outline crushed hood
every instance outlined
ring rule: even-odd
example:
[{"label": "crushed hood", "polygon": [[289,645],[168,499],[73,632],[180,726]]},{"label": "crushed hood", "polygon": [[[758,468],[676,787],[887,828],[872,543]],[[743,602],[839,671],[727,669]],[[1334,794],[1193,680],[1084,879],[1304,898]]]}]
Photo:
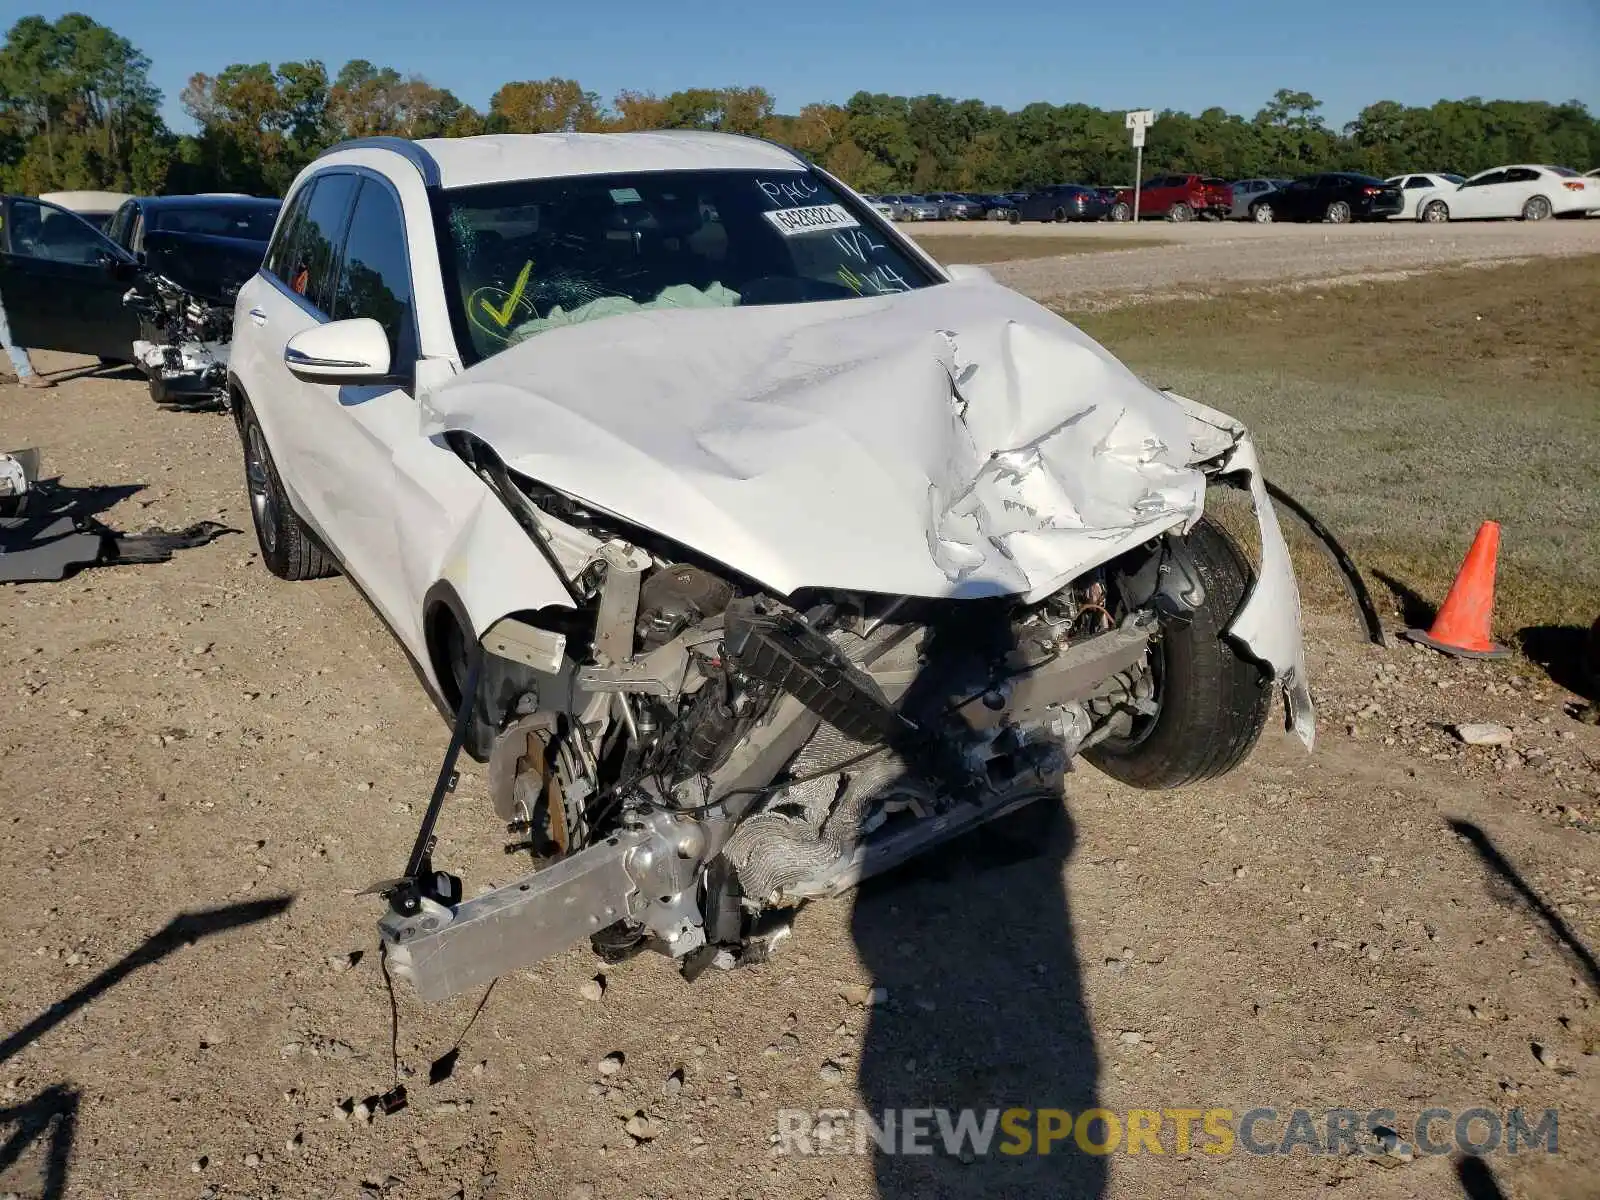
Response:
[{"label": "crushed hood", "polygon": [[641,312],[550,330],[484,361],[424,396],[424,433],[464,431],[486,442],[512,469],[604,511],[667,536],[785,594],[804,585],[924,596],[1046,595],[1074,576],[1167,529],[1191,523],[1201,513],[1206,478],[1193,464],[1227,450],[1233,438],[1141,381],[1091,339],[1046,309],[992,282],[947,283],[889,297],[782,306]]}]

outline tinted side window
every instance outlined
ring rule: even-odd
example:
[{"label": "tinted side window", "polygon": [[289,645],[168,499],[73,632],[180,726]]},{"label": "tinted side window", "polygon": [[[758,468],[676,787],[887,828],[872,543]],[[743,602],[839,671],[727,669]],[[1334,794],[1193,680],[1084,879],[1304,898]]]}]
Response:
[{"label": "tinted side window", "polygon": [[297,192],[288,210],[279,222],[269,245],[264,262],[265,269],[288,283],[291,268],[290,264],[297,235],[315,180],[309,182]]},{"label": "tinted side window", "polygon": [[397,201],[384,185],[372,179],[363,179],[350,223],[339,279],[330,314],[335,319],[369,317],[380,322],[388,336],[392,367],[401,369],[415,359],[411,313],[411,289],[407,247],[402,216]]},{"label": "tinted side window", "polygon": [[1514,168],[1506,171],[1506,182],[1534,182],[1540,178],[1538,172],[1528,168]]},{"label": "tinted side window", "polygon": [[289,288],[321,312],[328,312],[337,272],[338,260],[346,221],[358,179],[353,173],[329,173],[315,178],[311,186],[310,197],[284,245],[284,257],[279,270],[273,271]]},{"label": "tinted side window", "polygon": [[87,223],[66,210],[37,201],[18,198],[12,201],[10,208],[10,249],[13,255],[83,265],[94,265],[109,251],[110,243]]},{"label": "tinted side window", "polygon": [[1471,187],[1489,186],[1506,182],[1506,171],[1494,171],[1477,178],[1468,181],[1464,186]]}]

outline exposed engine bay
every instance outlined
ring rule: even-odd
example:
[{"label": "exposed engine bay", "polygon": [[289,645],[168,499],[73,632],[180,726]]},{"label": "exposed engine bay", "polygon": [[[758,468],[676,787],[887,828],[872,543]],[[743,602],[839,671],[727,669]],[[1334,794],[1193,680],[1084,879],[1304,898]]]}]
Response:
[{"label": "exposed engine bay", "polygon": [[159,403],[187,405],[211,405],[221,403],[226,395],[226,378],[233,317],[232,298],[211,298],[191,291],[164,274],[145,270],[122,299],[139,316],[141,337],[132,344],[136,364],[150,380],[152,395]]},{"label": "exposed engine bay", "polygon": [[381,928],[391,969],[427,999],[444,998],[589,938],[603,955],[655,948],[678,960],[686,975],[760,959],[788,930],[787,910],[810,898],[833,896],[975,826],[1037,802],[1058,804],[1071,760],[1109,742],[1132,744],[1159,715],[1161,640],[1206,602],[1207,586],[1180,528],[1154,538],[1031,603],[1016,595],[969,599],[901,597],[807,589],[781,597],[645,530],[628,526],[508,470],[487,447],[459,438],[455,445],[506,504],[570,587],[574,606],[503,618],[485,633],[458,720],[490,723],[489,786],[497,812],[538,868],[523,879],[462,903],[459,882],[426,862],[431,825],[419,836],[416,879],[396,881]]}]

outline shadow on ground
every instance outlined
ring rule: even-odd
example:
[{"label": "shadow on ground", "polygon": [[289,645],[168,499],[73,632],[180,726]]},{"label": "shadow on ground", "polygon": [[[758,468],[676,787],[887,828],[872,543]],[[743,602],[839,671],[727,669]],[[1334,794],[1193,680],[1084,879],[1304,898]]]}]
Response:
[{"label": "shadow on ground", "polygon": [[1069,1130],[1048,1155],[1000,1153],[1007,1134],[997,1127],[987,1155],[953,1153],[944,1146],[936,1110],[973,1110],[980,1124],[991,1110],[1053,1108],[1075,1115],[1097,1105],[1098,1060],[1086,1008],[1063,874],[1075,840],[1071,819],[1059,801],[1036,804],[862,887],[853,910],[851,930],[875,986],[887,989],[887,1003],[871,1009],[859,1071],[859,1090],[868,1111],[881,1126],[885,1110],[932,1109],[930,1154],[889,1154],[873,1150],[878,1195],[885,1200],[934,1200],[941,1197],[1097,1197],[1107,1184],[1107,1159],[1079,1152]]},{"label": "shadow on ground", "polygon": [[[70,1155],[76,1131],[80,1094],[71,1084],[59,1083],[46,1088],[33,1098],[0,1110],[0,1136],[7,1138],[0,1147],[0,1191],[38,1196],[43,1200],[58,1200],[65,1195]],[[139,969],[151,965],[203,938],[274,917],[289,908],[293,897],[285,895],[179,915],[128,954],[0,1042],[0,1063],[13,1057]],[[29,1148],[37,1143],[43,1146],[43,1162],[22,1162]]]},{"label": "shadow on ground", "polygon": [[1600,703],[1600,683],[1591,672],[1595,668],[1589,664],[1589,656],[1595,652],[1590,646],[1591,631],[1576,625],[1541,625],[1523,628],[1516,634],[1518,643],[1526,657],[1543,668],[1555,684],[1571,692]]},{"label": "shadow on ground", "polygon": [[1473,823],[1451,818],[1447,823],[1453,832],[1466,839],[1492,874],[1493,880],[1510,888],[1532,912],[1542,920],[1548,931],[1578,962],[1591,988],[1600,994],[1600,965],[1591,951],[1578,939],[1559,914],[1531,887],[1482,830]]}]

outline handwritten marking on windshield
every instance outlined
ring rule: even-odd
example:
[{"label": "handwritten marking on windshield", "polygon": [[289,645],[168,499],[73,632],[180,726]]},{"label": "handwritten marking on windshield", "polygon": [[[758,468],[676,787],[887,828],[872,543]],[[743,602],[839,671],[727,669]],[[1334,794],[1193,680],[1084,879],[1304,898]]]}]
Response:
[{"label": "handwritten marking on windshield", "polygon": [[773,203],[781,206],[804,205],[819,193],[819,188],[804,178],[798,178],[793,180],[774,181],[764,180],[757,180],[757,185]]},{"label": "handwritten marking on windshield", "polygon": [[498,307],[491,304],[487,298],[480,298],[477,303],[489,317],[503,329],[510,323],[526,288],[534,263],[530,260],[524,264],[504,305]]},{"label": "handwritten marking on windshield", "polygon": [[884,249],[883,245],[874,241],[866,230],[859,229],[837,232],[832,235],[834,241],[844,253],[858,260],[864,264],[868,263],[870,254]]},{"label": "handwritten marking on windshield", "polygon": [[859,274],[848,267],[841,266],[836,273],[843,283],[858,295],[887,295],[911,290],[908,282],[890,267],[880,266]]}]

